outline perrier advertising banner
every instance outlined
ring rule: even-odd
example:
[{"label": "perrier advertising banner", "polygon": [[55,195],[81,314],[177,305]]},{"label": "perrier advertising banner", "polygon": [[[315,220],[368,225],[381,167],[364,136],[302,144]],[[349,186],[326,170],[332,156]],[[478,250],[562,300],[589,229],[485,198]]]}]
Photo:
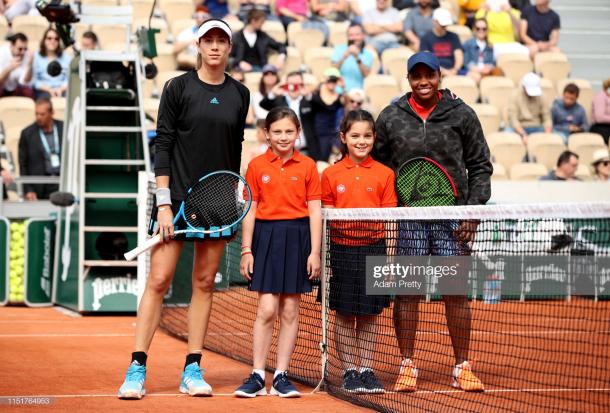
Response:
[{"label": "perrier advertising banner", "polygon": [[52,275],[54,262],[56,218],[33,218],[26,221],[25,240],[26,249],[25,274],[25,303],[29,306],[46,306],[52,304],[52,294],[51,290],[52,282]]}]

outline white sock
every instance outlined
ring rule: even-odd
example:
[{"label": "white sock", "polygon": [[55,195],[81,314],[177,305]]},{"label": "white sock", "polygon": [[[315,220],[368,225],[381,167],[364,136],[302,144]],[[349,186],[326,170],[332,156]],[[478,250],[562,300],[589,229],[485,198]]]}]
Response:
[{"label": "white sock", "polygon": [[265,372],[264,370],[254,369],[253,368],[252,372],[258,374],[263,380],[264,382],[265,378]]},{"label": "white sock", "polygon": [[409,358],[404,358],[401,362],[400,369],[400,373],[402,374],[404,370],[409,364],[413,365],[412,360]]},{"label": "white sock", "polygon": [[364,373],[366,371],[374,371],[370,368],[366,368],[364,367],[360,369],[360,373]]},{"label": "white sock", "polygon": [[286,371],[275,370],[274,377],[274,379],[279,375],[285,372]]}]

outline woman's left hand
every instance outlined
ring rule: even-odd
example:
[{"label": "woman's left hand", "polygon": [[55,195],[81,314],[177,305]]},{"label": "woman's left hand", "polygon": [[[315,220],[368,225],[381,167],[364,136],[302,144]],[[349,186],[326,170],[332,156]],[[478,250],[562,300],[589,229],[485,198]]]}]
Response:
[{"label": "woman's left hand", "polygon": [[310,254],[307,260],[307,270],[309,277],[310,280],[317,279],[320,277],[320,259],[319,254]]}]

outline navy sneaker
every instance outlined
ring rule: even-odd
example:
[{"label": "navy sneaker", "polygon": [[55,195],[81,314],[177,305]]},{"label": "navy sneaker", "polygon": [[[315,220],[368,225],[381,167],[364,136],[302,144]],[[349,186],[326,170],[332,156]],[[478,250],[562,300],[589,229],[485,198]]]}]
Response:
[{"label": "navy sneaker", "polygon": [[234,396],[241,397],[253,398],[260,395],[261,396],[267,395],[265,387],[265,382],[263,378],[262,379],[258,373],[252,372],[250,376],[244,380],[243,384],[234,392]]},{"label": "navy sneaker", "polygon": [[386,393],[383,385],[374,374],[373,370],[367,369],[360,373],[360,378],[364,387],[364,392],[368,393],[377,394]]},{"label": "navy sneaker", "polygon": [[345,370],[343,374],[343,390],[349,393],[364,393],[365,391],[364,386],[360,377],[360,373],[354,369]]},{"label": "navy sneaker", "polygon": [[283,372],[279,374],[274,378],[272,387],[270,391],[270,395],[277,395],[283,398],[293,398],[300,397],[300,394],[293,384],[288,380],[287,372]]}]

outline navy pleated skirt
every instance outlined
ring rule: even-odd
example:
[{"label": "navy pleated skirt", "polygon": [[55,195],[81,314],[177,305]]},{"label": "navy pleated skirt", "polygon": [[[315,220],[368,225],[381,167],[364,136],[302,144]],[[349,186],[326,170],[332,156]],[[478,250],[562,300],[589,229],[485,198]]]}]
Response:
[{"label": "navy pleated skirt", "polygon": [[366,256],[384,256],[386,252],[385,240],[381,240],[374,244],[361,246],[349,246],[331,242],[330,254],[330,261],[333,275],[330,279],[329,304],[330,309],[334,310],[343,315],[376,315],[381,313],[385,307],[390,305],[390,296],[366,295]]},{"label": "navy pleated skirt", "polygon": [[290,220],[256,220],[251,248],[254,258],[254,266],[252,278],[250,285],[250,290],[264,293],[293,294],[312,292],[312,286],[307,273],[307,259],[311,251],[309,217]]}]

